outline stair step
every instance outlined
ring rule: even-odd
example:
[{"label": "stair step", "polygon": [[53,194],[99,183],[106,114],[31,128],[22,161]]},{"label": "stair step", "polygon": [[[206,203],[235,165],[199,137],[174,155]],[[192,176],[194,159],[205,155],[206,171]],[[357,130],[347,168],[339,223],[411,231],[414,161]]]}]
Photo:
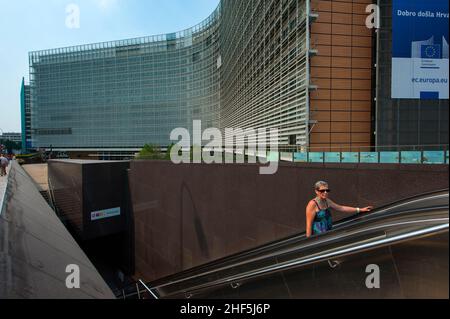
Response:
[{"label": "stair step", "polygon": [[40,193],[42,196],[46,201],[49,205],[51,205],[50,201],[50,197],[47,191],[41,191]]}]

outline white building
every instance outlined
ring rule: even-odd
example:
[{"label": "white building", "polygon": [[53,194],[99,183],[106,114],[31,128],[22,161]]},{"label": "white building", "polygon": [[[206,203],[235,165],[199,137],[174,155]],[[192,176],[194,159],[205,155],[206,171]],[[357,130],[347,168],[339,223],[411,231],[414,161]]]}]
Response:
[{"label": "white building", "polygon": [[22,141],[22,134],[20,133],[2,133],[4,134],[0,135],[0,140],[5,141],[10,141],[14,142],[19,143]]}]

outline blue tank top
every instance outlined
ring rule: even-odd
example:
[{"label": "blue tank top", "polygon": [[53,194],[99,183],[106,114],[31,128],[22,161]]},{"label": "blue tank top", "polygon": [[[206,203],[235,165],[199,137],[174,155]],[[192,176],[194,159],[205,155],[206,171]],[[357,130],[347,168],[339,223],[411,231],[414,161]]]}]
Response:
[{"label": "blue tank top", "polygon": [[313,223],[313,235],[317,235],[325,233],[331,230],[332,230],[333,225],[331,212],[327,201],[327,208],[323,210],[324,209],[320,209],[319,203],[315,200],[314,201],[319,210],[317,213]]}]

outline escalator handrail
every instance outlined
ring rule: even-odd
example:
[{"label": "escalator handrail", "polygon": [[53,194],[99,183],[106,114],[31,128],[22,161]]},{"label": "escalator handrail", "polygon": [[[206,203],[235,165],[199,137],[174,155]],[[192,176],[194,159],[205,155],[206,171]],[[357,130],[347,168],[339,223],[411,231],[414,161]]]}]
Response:
[{"label": "escalator handrail", "polygon": [[[152,284],[152,287],[156,290],[172,285],[179,283],[186,282],[190,280],[200,278],[210,274],[217,273],[221,271],[245,265],[259,260],[273,258],[278,257],[284,254],[291,253],[297,251],[302,251],[308,248],[313,248],[319,244],[326,244],[324,245],[330,244],[336,241],[336,239],[342,240],[342,237],[331,236],[323,240],[319,240],[319,242],[312,241],[307,243],[307,245],[302,245],[299,247],[293,248],[273,254],[260,257],[254,260],[247,261],[227,266],[220,269],[214,269],[191,277],[183,278],[178,280],[172,281],[169,280],[164,283],[161,281],[157,281]],[[378,231],[378,232],[387,227],[393,227],[407,224],[411,224],[412,222],[402,223],[395,224],[383,225],[369,229],[371,231]],[[433,221],[441,223],[439,227],[443,226],[443,227],[448,229],[448,218],[443,219],[437,219]],[[358,232],[352,234],[350,233],[345,234],[344,238],[353,236],[358,233]],[[323,251],[314,253],[311,255],[322,255]],[[275,266],[268,266],[267,270],[274,269]],[[367,232],[367,229],[359,231],[360,232]],[[416,223],[420,223],[422,221],[416,221]],[[232,279],[227,279],[228,282]],[[321,249],[323,245],[320,245]],[[223,279],[219,279],[220,282]],[[241,276],[245,276],[245,274]]]},{"label": "escalator handrail", "polygon": [[[214,268],[217,266],[232,262],[236,259],[244,259],[248,257],[254,256],[265,251],[290,244],[290,243],[301,242],[306,238],[305,233],[301,233],[288,238],[272,242],[253,249],[214,261],[210,263],[187,270],[155,281],[155,283],[171,281],[177,278],[188,276],[190,274],[200,272],[203,270]],[[380,215],[388,210],[390,210],[389,207],[409,204],[406,199],[389,206],[384,206],[370,214],[358,216],[356,219],[354,216],[339,221],[334,227],[335,231],[351,223],[353,223],[371,218],[376,218]],[[420,198],[420,196],[417,196],[408,200],[410,201],[421,200],[427,200],[431,197]],[[439,194],[445,191],[438,191],[440,192],[426,193],[429,194],[438,194],[437,197],[448,196],[448,194]],[[444,207],[435,206],[431,208],[446,208]],[[410,211],[404,211],[400,214],[408,213]],[[417,211],[417,209],[413,209],[413,211]],[[427,195],[421,195],[422,197]]]},{"label": "escalator handrail", "polygon": [[[393,233],[392,236],[383,230],[387,227],[395,227],[399,225],[419,223],[424,221],[413,221],[379,226],[371,229],[367,237],[361,237],[358,241],[340,245],[336,247],[330,246],[334,240],[319,241],[319,243],[313,243],[308,246],[313,247],[325,242],[325,248],[328,243],[328,249],[323,249],[318,252],[314,250],[303,256],[292,258],[280,263],[275,255],[265,257],[269,259],[273,257],[275,261],[271,264],[263,267],[259,267],[240,273],[223,276],[213,281],[209,281],[184,288],[171,292],[161,297],[157,297],[152,291],[160,292],[162,288],[172,285],[207,276],[211,273],[221,271],[216,269],[208,273],[202,273],[190,278],[184,278],[177,281],[169,281],[159,284],[153,283],[151,289],[141,281],[146,290],[128,295],[128,297],[134,296],[141,293],[150,292],[157,299],[182,294],[191,296],[194,292],[224,285],[231,285],[273,273],[325,260],[329,260],[346,254],[350,254],[359,251],[372,249],[378,246],[385,245],[438,233],[448,232],[449,224],[449,217],[431,220],[438,223],[409,232]],[[303,250],[307,247],[298,247],[288,252],[290,253]],[[347,233],[343,237],[351,237],[355,235]],[[233,265],[229,268],[237,267],[239,265]],[[342,237],[337,239],[341,242]],[[430,220],[424,220],[428,223]],[[362,230],[363,233],[368,230]],[[282,254],[287,252],[280,252]]]},{"label": "escalator handrail", "polygon": [[[384,236],[374,237],[369,240],[373,240],[372,242],[364,243],[366,242],[358,243],[358,245],[322,255],[302,258],[287,261],[283,263],[260,268],[233,276],[218,279],[218,280],[202,284],[170,293],[166,296],[173,296],[182,293],[191,295],[195,292],[219,286],[226,284],[230,284],[242,281],[245,281],[273,273],[290,269],[295,267],[333,258],[358,251],[371,249],[382,244],[386,245],[401,240],[406,240],[410,238],[421,236],[425,236],[429,234],[442,232],[446,230],[448,231],[449,224],[448,224],[431,227],[402,236],[396,236],[392,238],[387,238]],[[157,290],[159,287],[155,287]]]},{"label": "escalator handrail", "polygon": [[[247,256],[251,257],[259,254],[265,251],[286,245],[288,245],[297,241],[302,242],[305,238],[305,234],[300,234],[289,238],[274,242],[240,253],[197,267],[154,281],[151,285],[153,290],[157,290],[176,283],[185,282],[191,279],[203,277],[208,271],[209,268],[213,273],[221,270],[211,268],[220,268],[220,266],[233,261],[233,259],[243,259]],[[446,190],[437,191],[427,193],[402,200],[390,205],[383,206],[372,214],[366,215],[363,217],[379,217],[381,213],[396,207],[409,204],[407,201],[424,200],[430,199],[430,197],[423,197],[429,195],[434,195],[437,197],[448,196],[448,189]],[[240,264],[247,264],[261,259],[273,257],[273,254],[265,254],[265,255],[239,263],[232,264],[222,270],[233,267],[235,267]],[[353,219],[355,218],[348,218],[336,224],[336,229],[340,229],[350,222],[355,222],[360,221],[364,218]],[[437,209],[448,209],[448,205],[440,207],[434,206],[424,210]],[[189,275],[198,272],[194,277],[189,278]],[[136,293],[128,295],[130,296],[136,295]],[[447,230],[448,228],[448,217],[447,219]],[[287,251],[288,254],[293,249]],[[207,271],[200,272],[205,269]],[[141,292],[145,293],[145,289]],[[419,211],[416,209],[412,211]],[[401,212],[403,215],[405,212]]]}]

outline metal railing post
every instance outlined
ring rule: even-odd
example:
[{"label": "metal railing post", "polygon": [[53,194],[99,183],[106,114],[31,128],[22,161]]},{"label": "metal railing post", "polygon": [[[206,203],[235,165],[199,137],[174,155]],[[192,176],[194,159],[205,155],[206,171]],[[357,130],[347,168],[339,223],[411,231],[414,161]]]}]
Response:
[{"label": "metal railing post", "polygon": [[146,284],[141,280],[139,280],[139,282],[153,297],[153,298],[158,300],[159,299]]}]

